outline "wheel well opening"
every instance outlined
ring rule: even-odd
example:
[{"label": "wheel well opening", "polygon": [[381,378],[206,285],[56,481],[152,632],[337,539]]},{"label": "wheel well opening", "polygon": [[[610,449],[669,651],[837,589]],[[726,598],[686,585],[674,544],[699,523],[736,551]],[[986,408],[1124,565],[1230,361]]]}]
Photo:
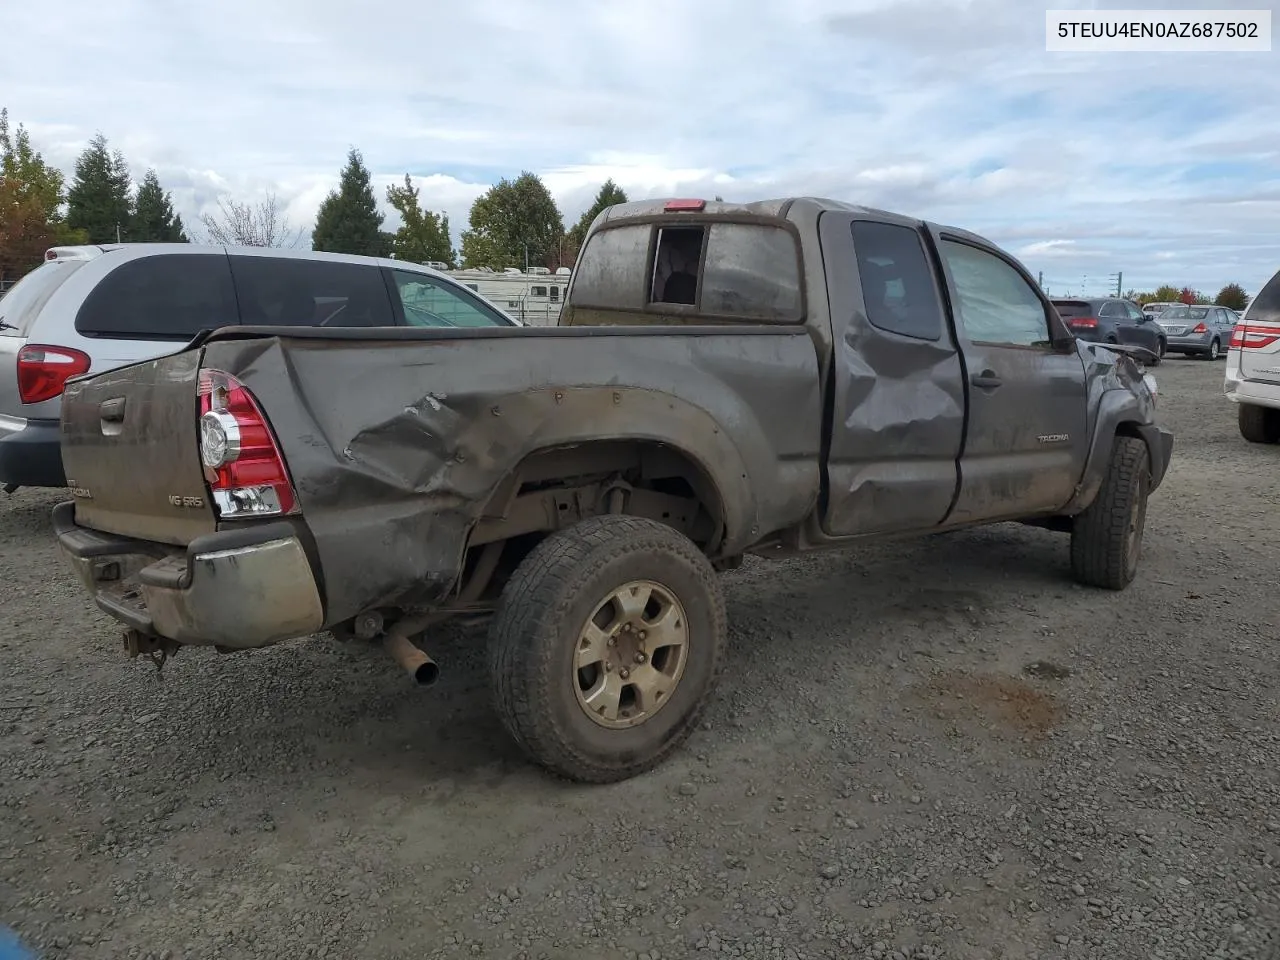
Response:
[{"label": "wheel well opening", "polygon": [[[482,510],[469,541],[459,585],[463,593],[487,599],[494,597],[522,560],[549,534],[592,516],[613,513],[647,517],[677,529],[712,557],[725,536],[723,499],[710,476],[688,453],[663,443],[642,441],[602,441],[548,449],[532,454],[500,484]],[[501,544],[501,555],[495,566],[480,564],[480,554],[487,546]],[[484,574],[488,581],[483,586],[470,582]]]}]

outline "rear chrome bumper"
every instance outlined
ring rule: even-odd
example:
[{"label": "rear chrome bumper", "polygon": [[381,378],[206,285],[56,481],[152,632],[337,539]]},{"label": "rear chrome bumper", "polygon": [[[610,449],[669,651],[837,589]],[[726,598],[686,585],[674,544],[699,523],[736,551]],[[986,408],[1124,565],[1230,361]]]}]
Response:
[{"label": "rear chrome bumper", "polygon": [[314,633],[323,627],[323,605],[309,558],[292,524],[285,522],[209,535],[194,541],[183,549],[103,533],[75,524],[75,502],[60,503],[53,512],[54,532],[65,557],[99,608],[126,626],[142,633],[190,645],[211,645],[232,649],[250,649]]}]

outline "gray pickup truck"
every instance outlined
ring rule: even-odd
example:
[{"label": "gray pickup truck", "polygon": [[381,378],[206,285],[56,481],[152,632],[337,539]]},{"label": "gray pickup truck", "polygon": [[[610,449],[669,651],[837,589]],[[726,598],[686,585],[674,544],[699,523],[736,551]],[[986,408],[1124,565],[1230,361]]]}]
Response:
[{"label": "gray pickup truck", "polygon": [[123,624],[126,651],[161,658],[188,644],[242,651],[327,630],[345,642],[378,642],[421,683],[433,682],[438,670],[418,643],[431,626],[449,617],[488,618],[495,704],[511,736],[537,763],[567,778],[593,782],[620,780],[656,765],[686,738],[713,688],[726,639],[726,615],[718,573],[749,553],[770,557],[1013,520],[1070,533],[1070,569],[1080,583],[1117,590],[1135,578],[1148,499],[1171,461],[1172,435],[1156,423],[1154,382],[1127,349],[1076,341],[1020,263],[970,232],[828,200],[790,199],[741,205],[672,199],[612,206],[591,225],[558,326],[388,329],[220,328],[175,354],[71,382],[63,402],[63,458],[73,499],[54,510],[60,545],[97,604]]}]

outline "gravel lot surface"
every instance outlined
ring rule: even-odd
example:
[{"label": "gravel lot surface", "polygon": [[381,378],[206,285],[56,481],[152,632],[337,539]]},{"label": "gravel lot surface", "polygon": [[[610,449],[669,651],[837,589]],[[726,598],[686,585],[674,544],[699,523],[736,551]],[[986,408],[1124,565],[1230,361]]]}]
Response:
[{"label": "gravel lot surface", "polygon": [[1152,501],[1140,580],[1120,596],[1071,584],[1066,537],[1015,525],[772,565],[752,561],[728,577],[731,659],[705,727],[664,768],[628,783],[594,789],[555,782],[525,764],[488,708],[480,632],[454,631],[428,645],[444,671],[438,687],[422,693],[378,651],[344,647],[326,638],[246,655],[182,652],[157,676],[150,662],[124,659],[114,625],[95,611],[55,555],[48,518],[57,494],[23,491],[0,503],[0,574],[7,585],[0,636],[0,917],[50,958],[705,958],[1180,958],[1280,956],[1280,587],[1280,449],[1246,445],[1221,391],[1222,365],[1173,358],[1157,369],[1163,416],[1178,435],[1171,475]]}]

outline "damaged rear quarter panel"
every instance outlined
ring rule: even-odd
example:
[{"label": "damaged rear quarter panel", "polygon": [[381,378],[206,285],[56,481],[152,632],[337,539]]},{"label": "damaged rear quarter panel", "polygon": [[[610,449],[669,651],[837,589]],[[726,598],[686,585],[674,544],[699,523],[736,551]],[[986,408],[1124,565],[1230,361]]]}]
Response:
[{"label": "damaged rear quarter panel", "polygon": [[653,440],[677,447],[702,467],[720,492],[727,530],[721,553],[734,553],[773,530],[799,522],[815,504],[818,489],[821,422],[818,367],[814,348],[804,329],[580,328],[398,331],[384,337],[307,331],[281,338],[211,340],[205,347],[205,364],[237,375],[258,398],[280,442],[323,570],[328,625],[373,607],[419,607],[439,603],[456,580],[469,531],[496,488],[526,457],[540,450],[598,439]]}]

